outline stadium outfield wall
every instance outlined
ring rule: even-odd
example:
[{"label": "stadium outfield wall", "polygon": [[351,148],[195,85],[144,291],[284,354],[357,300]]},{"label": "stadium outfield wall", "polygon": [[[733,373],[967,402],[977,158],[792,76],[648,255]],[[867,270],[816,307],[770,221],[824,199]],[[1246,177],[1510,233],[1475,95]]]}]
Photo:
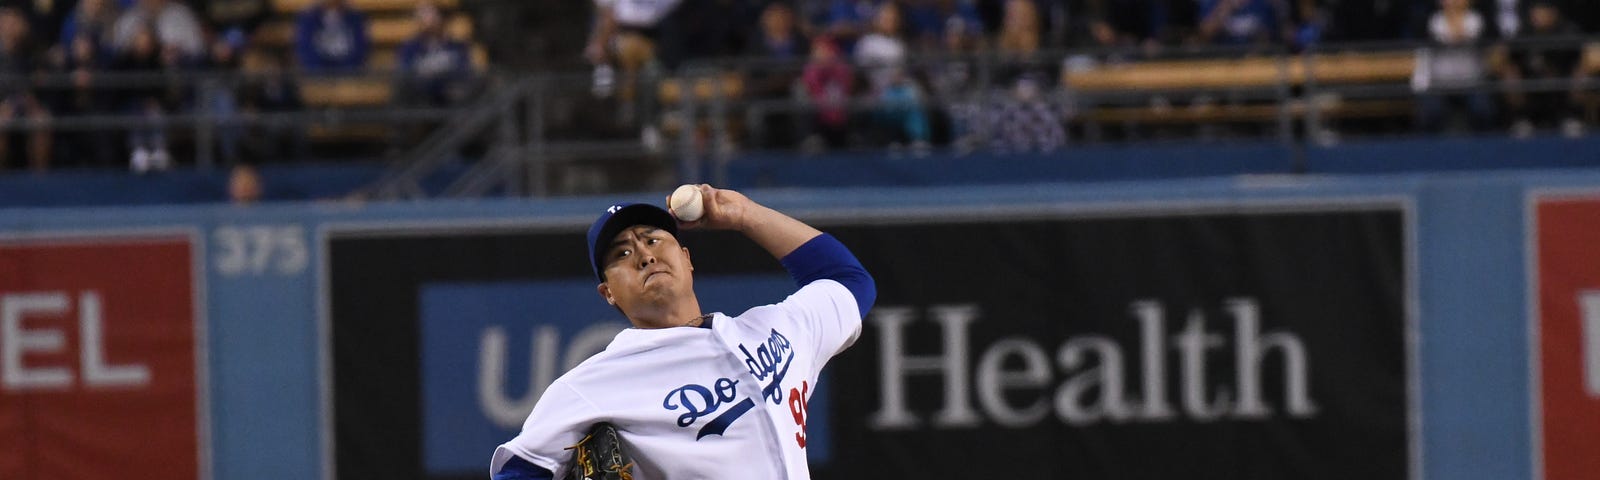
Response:
[{"label": "stadium outfield wall", "polygon": [[[1600,278],[1600,208],[1600,170],[1368,176],[1259,176],[1153,181],[1011,186],[746,190],[751,197],[838,233],[876,273],[883,295],[855,348],[834,362],[814,399],[810,452],[820,477],[849,478],[881,470],[1025,468],[1054,477],[1162,478],[1173,473],[1148,464],[1174,464],[1194,478],[1381,478],[1480,480],[1583,478],[1599,445],[1600,359]],[[462,201],[357,205],[341,203],[0,210],[0,352],[6,375],[0,401],[0,478],[37,479],[116,472],[123,478],[484,478],[493,442],[510,434],[549,375],[597,350],[622,323],[595,298],[580,235],[595,213],[617,198],[584,197],[534,201]],[[790,285],[757,250],[724,235],[690,235],[703,302],[738,311],[740,298],[780,299]],[[996,465],[939,464],[983,451]],[[625,199],[660,203],[665,191]]]},{"label": "stadium outfield wall", "polygon": [[[1569,139],[1551,135],[1522,139],[1491,137],[1402,138],[1355,140],[1324,146],[1253,140],[1209,142],[1143,142],[1136,144],[1073,145],[1050,153],[998,153],[982,150],[960,155],[944,150],[925,156],[868,151],[810,154],[746,151],[724,162],[707,158],[699,162],[701,179],[736,188],[817,188],[1044,184],[1064,182],[1153,181],[1255,174],[1398,174],[1600,167],[1600,135]],[[185,169],[134,176],[113,169],[55,170],[46,175],[22,174],[0,175],[0,208],[206,204],[225,200],[228,171]],[[265,187],[262,198],[268,202],[337,199],[374,184],[384,175],[387,163],[278,163],[259,166]],[[438,194],[464,173],[470,164],[449,164],[420,182],[422,190]],[[610,175],[638,174],[634,164],[615,163],[607,167]],[[655,166],[666,167],[682,159],[670,155]]]}]

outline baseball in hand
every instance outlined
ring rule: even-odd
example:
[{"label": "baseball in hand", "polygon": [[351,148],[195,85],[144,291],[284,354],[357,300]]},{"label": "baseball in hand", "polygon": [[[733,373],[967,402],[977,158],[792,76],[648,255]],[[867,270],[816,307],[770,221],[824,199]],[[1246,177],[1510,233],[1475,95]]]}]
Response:
[{"label": "baseball in hand", "polygon": [[701,192],[698,185],[686,184],[677,188],[669,197],[669,206],[676,217],[680,220],[686,222],[692,222],[700,219],[704,212]]}]

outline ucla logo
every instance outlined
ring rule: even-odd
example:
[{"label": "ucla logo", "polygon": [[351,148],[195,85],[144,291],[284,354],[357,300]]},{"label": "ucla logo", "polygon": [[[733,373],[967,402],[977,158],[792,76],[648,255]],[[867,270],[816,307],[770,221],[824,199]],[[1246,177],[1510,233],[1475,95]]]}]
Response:
[{"label": "ucla logo", "polygon": [[780,386],[794,357],[790,342],[785,336],[773,328],[767,341],[758,345],[753,353],[744,345],[740,343],[739,348],[744,357],[745,363],[751,373],[757,380],[765,383],[762,389],[763,396],[776,404],[781,404],[783,392]]}]

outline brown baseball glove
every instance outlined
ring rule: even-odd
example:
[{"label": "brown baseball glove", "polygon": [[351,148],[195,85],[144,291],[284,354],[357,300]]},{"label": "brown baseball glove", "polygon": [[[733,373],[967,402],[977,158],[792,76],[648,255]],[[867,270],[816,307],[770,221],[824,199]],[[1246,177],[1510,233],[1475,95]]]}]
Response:
[{"label": "brown baseball glove", "polygon": [[607,422],[602,422],[594,425],[585,437],[576,444],[566,449],[574,451],[567,479],[571,480],[632,480],[631,469],[633,465],[632,459],[624,450],[615,426]]}]

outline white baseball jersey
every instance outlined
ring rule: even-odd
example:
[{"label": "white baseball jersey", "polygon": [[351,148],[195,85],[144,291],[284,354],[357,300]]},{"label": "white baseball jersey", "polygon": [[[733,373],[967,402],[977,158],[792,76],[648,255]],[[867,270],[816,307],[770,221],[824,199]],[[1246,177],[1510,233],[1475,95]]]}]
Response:
[{"label": "white baseball jersey", "polygon": [[561,477],[572,452],[564,449],[577,443],[592,424],[607,420],[617,425],[625,450],[635,459],[634,478],[641,480],[698,478],[739,479],[809,479],[805,448],[806,402],[826,361],[854,342],[861,329],[861,317],[855,298],[842,284],[826,279],[811,282],[780,303],[753,308],[736,317],[714,314],[710,328],[625,329],[602,351],[554,381],[538,401],[518,436],[495,449],[490,471],[495,474],[514,454]]},{"label": "white baseball jersey", "polygon": [[618,24],[636,27],[653,27],[679,4],[681,0],[595,0],[598,6],[613,8],[613,16]]}]

